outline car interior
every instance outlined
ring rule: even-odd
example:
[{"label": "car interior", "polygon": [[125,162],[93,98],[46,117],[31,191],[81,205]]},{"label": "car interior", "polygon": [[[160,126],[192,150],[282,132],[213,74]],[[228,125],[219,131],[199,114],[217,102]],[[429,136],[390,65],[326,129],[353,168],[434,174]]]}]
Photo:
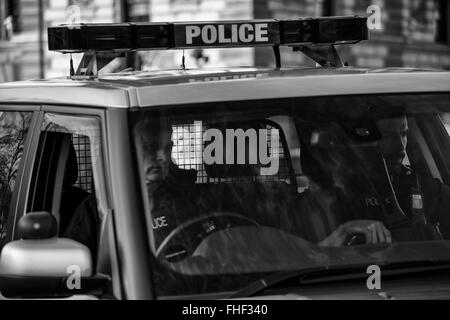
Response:
[{"label": "car interior", "polygon": [[[182,162],[183,152],[172,153],[174,161],[181,168],[196,168],[197,180],[193,187],[198,195],[197,212],[195,217],[204,216],[203,220],[197,219],[195,224],[183,224],[184,231],[197,235],[197,242],[190,248],[185,248],[187,253],[191,253],[200,242],[214,232],[232,225],[253,225],[268,226],[283,230],[315,243],[323,239],[345,221],[363,219],[382,221],[392,233],[394,241],[409,241],[411,236],[406,230],[411,227],[411,222],[400,207],[391,183],[389,175],[377,142],[380,138],[380,134],[373,123],[330,123],[304,122],[296,124],[301,141],[301,174],[308,178],[310,186],[302,193],[296,184],[298,172],[294,172],[287,141],[282,128],[272,121],[265,119],[204,123],[202,133],[208,128],[219,128],[223,133],[226,129],[241,128],[242,130],[268,128],[275,125],[280,131],[280,141],[279,145],[280,167],[278,174],[271,176],[259,176],[260,164],[254,165],[248,164],[249,151],[248,141],[245,149],[246,153],[246,165],[226,164],[203,164],[202,159]],[[433,168],[434,159],[421,132],[414,117],[410,121],[407,162],[413,167]],[[179,244],[183,242],[188,247],[186,239],[181,232],[169,242],[178,248],[167,252],[179,251]],[[338,197],[330,205],[324,195],[329,191]],[[428,173],[439,179],[440,174],[435,163],[435,169]],[[351,244],[364,244],[364,237],[360,236]],[[208,228],[207,219],[215,221],[215,228]],[[232,217],[217,217],[218,213],[223,214],[237,214]],[[190,126],[185,124],[177,124],[173,127],[186,126]],[[311,184],[317,185],[315,191]],[[182,256],[171,260],[176,261]]]}]

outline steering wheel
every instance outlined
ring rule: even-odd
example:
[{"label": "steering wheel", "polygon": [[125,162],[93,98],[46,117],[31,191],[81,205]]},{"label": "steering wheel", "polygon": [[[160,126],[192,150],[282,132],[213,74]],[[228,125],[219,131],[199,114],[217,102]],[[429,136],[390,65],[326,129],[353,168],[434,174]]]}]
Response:
[{"label": "steering wheel", "polygon": [[210,235],[217,231],[235,227],[248,225],[259,226],[259,224],[254,220],[237,213],[212,213],[193,218],[181,224],[171,231],[167,237],[160,244],[156,251],[156,257],[159,258],[164,257],[170,262],[179,261],[191,255],[201,242]]}]

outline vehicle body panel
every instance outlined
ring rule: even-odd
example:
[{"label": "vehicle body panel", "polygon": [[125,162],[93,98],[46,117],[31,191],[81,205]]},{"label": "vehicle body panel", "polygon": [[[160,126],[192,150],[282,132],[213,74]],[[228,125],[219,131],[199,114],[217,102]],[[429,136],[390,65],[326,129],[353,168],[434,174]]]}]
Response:
[{"label": "vehicle body panel", "polygon": [[158,74],[150,75],[144,72],[120,75],[106,75],[94,81],[62,79],[15,82],[0,85],[0,103],[34,103],[61,104],[79,106],[119,108],[157,106],[222,101],[253,100],[275,98],[303,97],[366,94],[428,92],[444,92],[450,90],[450,72],[437,72],[395,69],[381,69],[377,71],[335,69],[323,71],[312,69],[300,69],[273,71],[266,69],[256,69],[249,71],[245,69],[226,70],[221,73],[216,70],[202,73],[186,71],[175,71],[171,74]]}]

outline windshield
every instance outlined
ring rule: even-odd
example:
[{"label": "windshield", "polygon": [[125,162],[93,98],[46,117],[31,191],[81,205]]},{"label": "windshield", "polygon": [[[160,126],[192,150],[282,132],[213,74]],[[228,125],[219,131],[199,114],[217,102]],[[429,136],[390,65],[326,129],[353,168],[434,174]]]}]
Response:
[{"label": "windshield", "polygon": [[156,293],[160,295],[175,295],[233,291],[244,287],[262,276],[279,271],[296,270],[318,267],[431,260],[441,261],[450,259],[450,161],[450,95],[417,95],[404,95],[331,97],[233,102],[139,110],[132,112],[133,131],[145,203],[145,211],[155,263],[154,269]]}]

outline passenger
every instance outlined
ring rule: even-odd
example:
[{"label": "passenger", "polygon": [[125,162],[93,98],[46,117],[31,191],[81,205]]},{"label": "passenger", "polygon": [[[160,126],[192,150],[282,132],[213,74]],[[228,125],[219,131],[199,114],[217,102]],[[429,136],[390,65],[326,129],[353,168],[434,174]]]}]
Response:
[{"label": "passenger", "polygon": [[450,187],[441,183],[440,180],[426,177],[424,174],[414,172],[410,167],[403,164],[406,154],[408,124],[406,116],[401,117],[379,120],[377,124],[382,137],[379,143],[380,149],[385,160],[395,193],[400,206],[403,211],[419,229],[421,240],[425,240],[450,239]]},{"label": "passenger", "polygon": [[[359,180],[363,177],[363,185],[368,183],[360,173],[360,169],[349,150],[345,147],[348,143],[348,138],[339,135],[341,129],[337,127],[333,129],[321,130],[315,126],[311,127],[311,123],[304,122],[298,126],[301,130],[301,162],[303,173],[309,180],[309,188],[301,194],[298,211],[293,223],[298,229],[294,233],[300,235],[308,241],[315,242],[322,246],[341,246],[355,243],[360,244],[387,244],[393,242],[392,234],[386,227],[379,214],[368,214],[364,207],[359,204],[364,191]],[[358,184],[353,180],[356,176]],[[304,226],[309,226],[308,230]]]},{"label": "passenger", "polygon": [[[446,239],[450,239],[450,187],[441,183],[438,179],[429,178],[425,174],[414,172],[410,167],[403,164],[406,154],[408,124],[406,116],[377,120],[377,126],[381,135],[378,145],[378,149],[385,162],[388,175],[395,196],[393,200],[397,201],[401,216],[397,219],[402,223],[396,225],[387,223],[386,214],[380,214],[382,199],[376,199],[379,208],[376,220],[351,220],[357,217],[369,216],[373,218],[375,214],[360,211],[370,211],[371,208],[355,205],[365,193],[364,189],[348,190],[349,185],[335,187],[332,170],[326,162],[333,163],[343,163],[342,161],[330,158],[324,161],[324,157],[331,157],[330,151],[326,149],[313,157],[306,149],[303,156],[307,159],[302,159],[302,163],[314,182],[320,187],[313,192],[309,192],[303,202],[303,210],[309,210],[321,215],[328,222],[333,218],[339,221],[350,220],[343,223],[330,235],[319,244],[330,245],[330,239],[334,245],[341,245],[351,237],[344,227],[349,224],[353,227],[348,231],[359,233],[363,230],[363,221],[370,221],[380,226],[377,230],[389,228],[390,235],[383,231],[389,241],[418,241]],[[366,235],[366,241],[375,243],[379,241],[374,235],[370,240]],[[346,173],[355,173],[356,162],[354,167],[350,168]],[[321,167],[316,164],[318,158],[323,161]],[[384,174],[377,172],[378,178]],[[393,214],[399,215],[399,211]],[[366,185],[370,184],[365,180]],[[391,211],[390,218],[393,216]],[[352,196],[348,195],[354,192]]]}]

